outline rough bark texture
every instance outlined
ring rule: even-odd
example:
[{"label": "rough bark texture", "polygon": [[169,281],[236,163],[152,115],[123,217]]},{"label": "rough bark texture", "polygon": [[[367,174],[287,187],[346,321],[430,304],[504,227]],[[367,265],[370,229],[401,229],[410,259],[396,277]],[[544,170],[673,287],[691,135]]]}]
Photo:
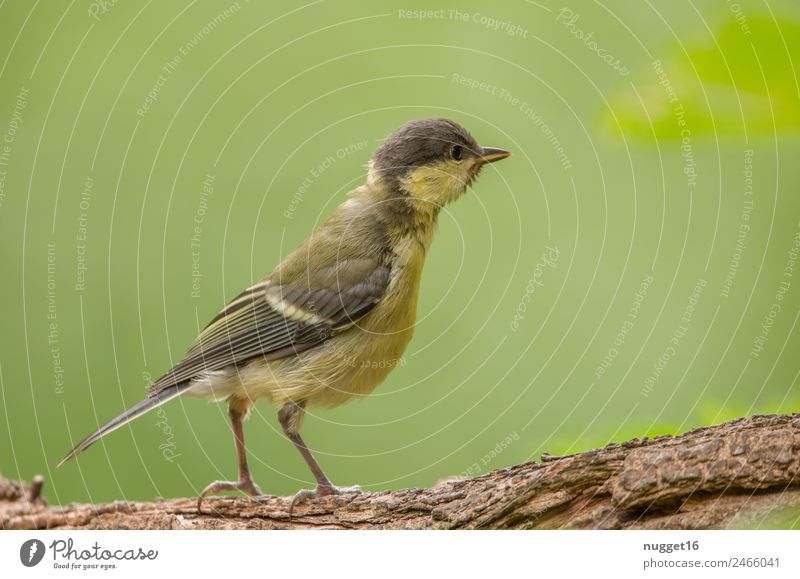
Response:
[{"label": "rough bark texture", "polygon": [[151,503],[73,504],[63,507],[48,507],[38,496],[41,480],[28,484],[0,479],[0,529],[90,528],[95,529],[291,529],[314,528],[345,529],[516,529],[589,528],[612,529],[698,529],[760,526],[767,515],[789,513],[795,523],[800,509],[800,414],[744,417],[716,426],[698,429],[682,435],[639,439],[561,458],[543,454],[541,463],[531,462],[495,471],[476,478],[443,481],[431,489],[414,489],[318,498],[295,506],[293,516],[289,517],[290,498],[268,496],[257,498],[232,497],[208,499],[198,514],[195,499],[164,500]]}]

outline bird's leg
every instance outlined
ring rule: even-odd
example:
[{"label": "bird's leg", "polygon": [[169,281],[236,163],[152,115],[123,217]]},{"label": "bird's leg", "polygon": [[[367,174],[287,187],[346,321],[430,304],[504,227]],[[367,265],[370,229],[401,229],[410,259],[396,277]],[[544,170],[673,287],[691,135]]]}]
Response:
[{"label": "bird's leg", "polygon": [[230,490],[240,490],[252,496],[261,495],[261,490],[254,482],[248,468],[243,432],[243,419],[247,412],[248,404],[243,410],[238,403],[231,401],[229,405],[229,416],[233,432],[239,467],[239,481],[216,481],[208,485],[198,497],[197,508],[200,512],[203,499],[207,496]]},{"label": "bird's leg", "polygon": [[290,514],[296,502],[312,497],[354,492],[361,492],[361,488],[356,486],[350,487],[336,487],[330,482],[309,450],[298,432],[305,412],[302,404],[289,402],[282,407],[278,414],[279,421],[285,434],[293,443],[304,459],[312,473],[317,483],[316,490],[302,490],[295,495],[292,501],[290,509]]}]

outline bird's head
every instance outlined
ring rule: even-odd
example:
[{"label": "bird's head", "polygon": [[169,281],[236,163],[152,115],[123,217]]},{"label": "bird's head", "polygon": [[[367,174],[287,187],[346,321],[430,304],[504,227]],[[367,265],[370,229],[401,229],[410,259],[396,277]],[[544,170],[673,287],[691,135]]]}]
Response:
[{"label": "bird's head", "polygon": [[445,118],[433,118],[408,122],[393,132],[376,150],[371,161],[371,171],[396,194],[402,197],[416,211],[436,214],[441,207],[459,197],[478,174],[484,165],[507,157],[512,154],[505,150],[481,147],[465,129],[453,121]]}]

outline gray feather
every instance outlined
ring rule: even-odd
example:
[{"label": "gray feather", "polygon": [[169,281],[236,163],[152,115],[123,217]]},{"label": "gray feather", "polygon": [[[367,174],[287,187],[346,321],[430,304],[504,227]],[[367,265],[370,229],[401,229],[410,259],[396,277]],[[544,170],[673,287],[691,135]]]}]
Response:
[{"label": "gray feather", "polygon": [[188,388],[189,383],[173,386],[164,389],[152,397],[147,398],[141,401],[107,423],[95,432],[83,440],[58,463],[58,467],[85,450],[95,442],[111,432],[151,410],[182,394]]}]

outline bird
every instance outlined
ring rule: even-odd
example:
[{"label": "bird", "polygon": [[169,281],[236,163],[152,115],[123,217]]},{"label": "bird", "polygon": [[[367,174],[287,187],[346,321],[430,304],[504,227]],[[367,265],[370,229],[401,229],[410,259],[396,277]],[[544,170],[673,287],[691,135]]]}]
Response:
[{"label": "bird", "polygon": [[147,396],[80,442],[59,462],[59,467],[109,433],[179,396],[202,397],[226,403],[238,462],[238,481],[212,481],[197,497],[198,512],[205,497],[238,490],[252,496],[262,495],[249,470],[242,423],[257,400],[264,399],[278,410],[278,420],[283,431],[302,456],[317,483],[314,489],[298,491],[291,503],[313,497],[360,491],[360,487],[336,487],[331,483],[299,433],[307,408],[331,408],[370,394],[397,365],[413,335],[422,270],[441,209],[464,194],[485,165],[511,156],[508,150],[480,146],[464,127],[446,118],[413,119],[398,128],[379,144],[367,164],[366,178],[299,247],[293,250],[271,273],[236,296],[199,334],[181,361],[148,387]]}]

